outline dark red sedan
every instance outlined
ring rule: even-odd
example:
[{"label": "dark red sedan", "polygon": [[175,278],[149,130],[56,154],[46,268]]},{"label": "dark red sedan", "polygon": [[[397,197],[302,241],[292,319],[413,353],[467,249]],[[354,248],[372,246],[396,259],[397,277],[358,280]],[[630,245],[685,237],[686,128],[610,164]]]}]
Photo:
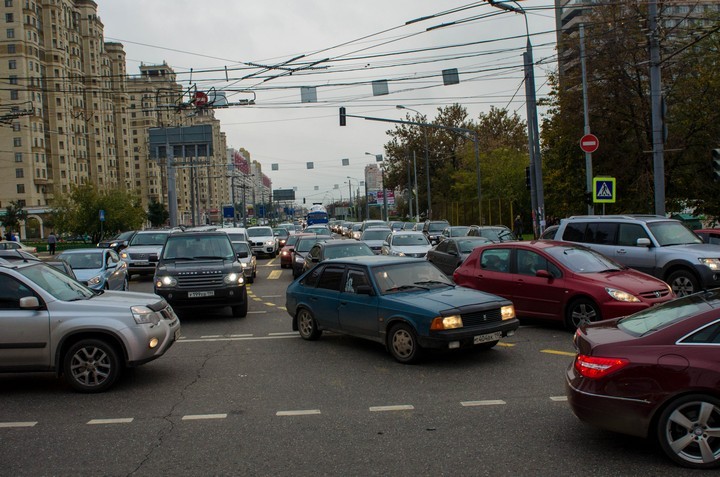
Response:
[{"label": "dark red sedan", "polygon": [[285,243],[279,252],[281,268],[292,268],[292,251],[294,250],[294,246],[301,234],[291,234],[287,239]]},{"label": "dark red sedan", "polygon": [[649,275],[625,267],[602,255],[583,246],[555,241],[543,240],[531,242],[511,242],[492,244],[477,247],[454,273],[453,277],[456,284],[501,296],[512,301],[519,317],[534,318],[564,321],[567,327],[573,330],[583,321],[595,321],[629,315],[653,305],[671,300],[674,296],[670,287],[662,281]]},{"label": "dark red sedan", "polygon": [[607,430],[636,436],[656,438],[664,452],[679,465],[694,468],[712,468],[720,466],[720,288],[683,297],[625,318],[583,325],[576,331],[574,340],[578,355],[567,371],[566,387],[568,399],[573,412],[582,421]]}]

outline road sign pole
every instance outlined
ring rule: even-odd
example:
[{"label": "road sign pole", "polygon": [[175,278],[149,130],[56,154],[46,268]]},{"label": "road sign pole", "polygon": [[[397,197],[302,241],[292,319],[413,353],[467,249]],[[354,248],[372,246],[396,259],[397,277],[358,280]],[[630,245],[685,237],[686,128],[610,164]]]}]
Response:
[{"label": "road sign pole", "polygon": [[[586,75],[586,62],[584,36],[584,26],[581,22],[579,26],[580,52],[583,96],[584,120],[584,132],[586,136],[590,134],[589,114],[588,95]],[[586,192],[590,192],[592,189],[592,152],[586,152],[585,155],[586,177]],[[587,207],[588,215],[594,214],[594,206],[592,202],[590,202]]]}]

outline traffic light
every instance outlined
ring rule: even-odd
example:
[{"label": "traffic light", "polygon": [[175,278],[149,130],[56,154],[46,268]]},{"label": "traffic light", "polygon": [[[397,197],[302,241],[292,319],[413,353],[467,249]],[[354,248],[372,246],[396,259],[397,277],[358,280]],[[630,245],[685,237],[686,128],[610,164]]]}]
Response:
[{"label": "traffic light", "polygon": [[711,151],[712,164],[713,174],[713,180],[716,182],[720,181],[720,147]]},{"label": "traffic light", "polygon": [[346,108],[344,107],[340,107],[339,110],[339,118],[340,126],[346,126]]},{"label": "traffic light", "polygon": [[528,165],[525,169],[525,174],[526,186],[527,190],[531,190],[531,179],[530,168]]},{"label": "traffic light", "polygon": [[306,198],[303,198],[303,204],[307,203],[306,202]]}]

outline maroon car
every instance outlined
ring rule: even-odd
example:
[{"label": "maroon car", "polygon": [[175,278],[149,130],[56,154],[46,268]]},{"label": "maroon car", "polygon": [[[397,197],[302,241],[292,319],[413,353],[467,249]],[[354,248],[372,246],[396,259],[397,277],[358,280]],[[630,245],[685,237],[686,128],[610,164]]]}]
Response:
[{"label": "maroon car", "polygon": [[283,247],[281,248],[279,253],[280,257],[280,262],[281,268],[292,268],[292,251],[294,250],[294,246],[298,239],[301,234],[293,234],[289,235]]},{"label": "maroon car", "polygon": [[566,387],[568,399],[573,412],[582,421],[607,430],[636,436],[656,438],[665,453],[679,465],[694,468],[712,468],[720,466],[720,288],[683,297],[625,318],[583,325],[576,331],[574,340],[578,355],[567,371]]},{"label": "maroon car", "polygon": [[595,321],[629,315],[653,305],[671,300],[674,296],[670,287],[662,281],[644,273],[627,268],[596,252],[579,245],[547,240],[528,242],[512,242],[492,244],[477,247],[454,273],[453,277],[456,284],[501,296],[511,300],[519,317],[546,319],[564,322],[568,328],[573,330],[584,321]]}]

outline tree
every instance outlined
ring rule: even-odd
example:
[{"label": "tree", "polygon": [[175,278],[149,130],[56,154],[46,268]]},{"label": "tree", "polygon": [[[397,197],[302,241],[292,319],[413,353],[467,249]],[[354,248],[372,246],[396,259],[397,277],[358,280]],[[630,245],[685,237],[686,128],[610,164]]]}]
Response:
[{"label": "tree", "polygon": [[[100,192],[91,184],[85,184],[78,186],[72,186],[70,194],[57,197],[53,205],[53,213],[58,231],[84,235],[90,234],[93,242],[99,241],[101,237],[101,227],[104,233],[113,234],[119,231],[136,229],[140,228],[146,219],[146,214],[142,207],[140,198],[133,192],[116,189]],[[101,224],[99,216],[100,210],[104,211],[105,222]]]},{"label": "tree", "polygon": [[6,206],[6,214],[0,219],[0,223],[9,231],[18,230],[21,222],[24,222],[27,218],[27,213],[17,201],[11,201],[10,205]]},{"label": "tree", "polygon": [[165,224],[169,218],[169,213],[163,204],[160,203],[154,200],[148,206],[147,218],[150,222],[153,227],[161,226]]}]

